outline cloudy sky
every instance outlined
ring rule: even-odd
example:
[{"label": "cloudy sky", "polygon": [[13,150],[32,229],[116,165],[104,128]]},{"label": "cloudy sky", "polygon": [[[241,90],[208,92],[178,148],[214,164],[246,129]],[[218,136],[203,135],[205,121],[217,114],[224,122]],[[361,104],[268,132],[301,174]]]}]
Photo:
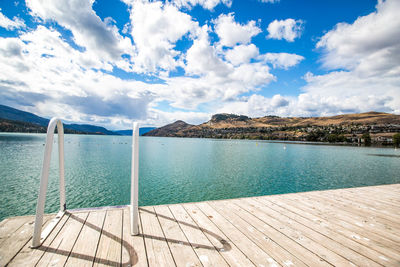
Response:
[{"label": "cloudy sky", "polygon": [[242,114],[254,117],[269,115],[288,116],[315,116],[372,111],[380,111],[400,114],[400,0],[375,1],[367,0],[180,0],[161,1],[129,0],[12,0],[0,2],[0,103],[47,117],[58,116],[68,122],[97,124],[113,129],[129,128],[132,119],[146,126],[160,126],[180,119],[197,124],[208,120],[212,114],[223,112]]}]

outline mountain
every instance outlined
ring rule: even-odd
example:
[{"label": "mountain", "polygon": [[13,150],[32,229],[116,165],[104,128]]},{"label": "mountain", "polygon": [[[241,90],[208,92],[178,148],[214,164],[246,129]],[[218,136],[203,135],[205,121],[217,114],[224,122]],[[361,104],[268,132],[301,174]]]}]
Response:
[{"label": "mountain", "polygon": [[[140,127],[139,130],[139,135],[141,136],[148,132],[153,130],[157,128],[155,127]],[[128,130],[121,130],[113,131],[116,133],[122,135],[131,136],[132,134],[132,129]]]},{"label": "mountain", "polygon": [[101,134],[108,135],[118,135],[118,134],[103,127],[85,124],[64,124],[64,128],[87,133]]},{"label": "mountain", "polygon": [[[4,118],[0,118],[0,132],[16,132],[37,133],[46,133],[47,131],[47,126],[42,126],[38,124],[34,123],[20,121],[3,119]],[[65,129],[64,127],[64,133],[71,134],[88,134],[87,132],[83,132],[70,129]]]},{"label": "mountain", "polygon": [[47,126],[49,122],[49,120],[38,116],[34,114],[9,107],[8,106],[0,105],[0,118],[17,121],[24,122],[34,123],[43,126]]},{"label": "mountain", "polygon": [[288,117],[268,116],[257,118],[251,118],[243,115],[227,114],[226,113],[213,115],[210,121],[197,125],[191,125],[181,121],[176,122],[156,129],[147,133],[147,136],[191,137],[210,138],[249,139],[284,140],[302,141],[353,142],[360,142],[362,135],[367,133],[380,142],[391,142],[391,139],[395,132],[400,132],[400,115],[396,115],[382,112],[368,112],[364,113],[339,115],[328,117]]},{"label": "mountain", "polygon": [[[17,109],[2,105],[0,105],[0,132],[30,132],[45,133],[50,119],[43,118],[31,113],[23,111]],[[116,131],[111,131],[103,127],[93,125],[85,124],[64,124],[64,129],[65,133],[88,134],[116,135],[124,135]],[[140,128],[140,131],[145,132],[155,128],[144,127],[146,128]],[[132,130],[130,130],[130,135],[132,134]]]},{"label": "mountain", "polygon": [[144,134],[144,136],[165,136],[169,137],[180,136],[184,138],[185,134],[181,132],[192,127],[195,125],[192,125],[180,120],[179,120],[175,122],[164,126],[159,128],[157,128]]}]

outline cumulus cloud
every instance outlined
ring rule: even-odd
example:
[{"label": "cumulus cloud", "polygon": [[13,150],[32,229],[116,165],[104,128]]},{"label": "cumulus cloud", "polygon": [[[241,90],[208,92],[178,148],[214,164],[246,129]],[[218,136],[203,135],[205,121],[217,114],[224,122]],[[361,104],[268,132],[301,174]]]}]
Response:
[{"label": "cumulus cloud", "polygon": [[134,70],[138,72],[155,72],[160,69],[168,71],[173,70],[178,66],[181,65],[180,58],[181,53],[174,49],[175,43],[185,35],[191,32],[196,32],[198,25],[188,14],[181,12],[174,6],[168,3],[164,4],[160,2],[135,1],[129,2],[130,8],[130,17],[132,26],[131,30],[131,34],[137,49],[135,56],[135,65]]},{"label": "cumulus cloud", "polygon": [[387,0],[389,1],[379,1],[376,11],[366,16],[358,18],[353,24],[343,23],[337,24],[334,29],[325,34],[315,46],[323,50],[324,56],[322,61],[325,67],[329,69],[343,68],[349,70],[357,69],[369,73],[384,73],[399,66],[400,58],[400,20],[398,14],[400,7],[400,1]]},{"label": "cumulus cloud", "polygon": [[17,17],[14,17],[12,20],[7,17],[1,12],[1,7],[0,9],[0,27],[4,28],[8,30],[12,30],[26,27],[24,21],[21,19]]},{"label": "cumulus cloud", "polygon": [[220,39],[220,45],[228,47],[232,47],[238,44],[248,44],[251,40],[252,37],[257,35],[261,32],[260,28],[256,26],[256,22],[252,20],[246,24],[242,24],[235,22],[233,13],[225,15],[225,14],[220,15],[214,22],[215,26],[215,31]]},{"label": "cumulus cloud", "polygon": [[[125,81],[103,72],[84,68],[91,56],[87,51],[81,52],[74,49],[62,39],[60,33],[55,30],[51,30],[43,26],[38,26],[36,30],[21,34],[19,38],[0,38],[0,83],[2,103],[14,103],[13,105],[46,116],[58,116],[76,122],[83,122],[84,118],[92,117],[100,119],[107,116],[112,117],[145,119],[146,106],[152,99],[152,94],[145,83],[136,81]],[[27,106],[26,102],[31,102]]]},{"label": "cumulus cloud", "polygon": [[399,65],[400,59],[400,18],[397,13],[400,8],[400,1],[387,0],[377,3],[377,10],[368,15],[360,17],[351,24],[340,23],[324,35],[316,45],[323,53],[322,62],[325,67],[331,71],[326,74],[315,75],[309,72],[303,77],[307,84],[302,89],[302,93],[295,97],[277,96],[270,98],[259,95],[253,95],[239,101],[233,101],[225,105],[218,111],[225,112],[233,112],[245,114],[252,116],[263,116],[267,114],[273,114],[283,116],[324,116],[348,113],[366,112],[372,110],[400,114],[400,69]]},{"label": "cumulus cloud", "polygon": [[353,24],[340,23],[322,37],[316,46],[322,50],[324,54],[322,60],[324,66],[329,69],[336,70],[324,75],[316,75],[308,74],[305,78],[308,83],[304,89],[308,94],[317,95],[320,101],[330,102],[329,106],[333,106],[333,112],[351,107],[357,111],[381,110],[398,113],[400,112],[400,69],[399,65],[400,59],[400,18],[398,14],[400,7],[400,2],[395,0],[379,1],[375,11],[367,16],[359,17]]},{"label": "cumulus cloud", "polygon": [[[204,27],[188,52],[188,56],[185,60],[188,72],[193,73],[194,77],[166,77],[163,83],[149,83],[132,80],[125,80],[92,68],[87,67],[91,59],[89,51],[80,51],[73,48],[65,41],[57,30],[49,29],[44,26],[38,26],[35,30],[23,33],[17,38],[0,38],[0,74],[1,102],[44,116],[58,116],[68,121],[100,124],[112,128],[129,126],[129,119],[134,119],[146,124],[152,124],[159,125],[171,122],[172,118],[185,119],[193,123],[210,115],[196,111],[196,107],[202,103],[225,101],[236,98],[239,94],[253,90],[258,86],[270,82],[276,78],[269,72],[269,67],[260,62],[255,64],[245,63],[236,68],[227,62],[217,53],[217,49],[209,43],[208,28]],[[192,110],[189,114],[183,111],[165,112],[157,109],[155,104],[161,101],[166,101],[174,107]],[[107,66],[98,66],[98,69],[107,69]],[[25,98],[25,102],[20,101]]]},{"label": "cumulus cloud", "polygon": [[255,90],[262,85],[266,85],[277,78],[270,73],[270,70],[266,63],[258,61],[254,62],[249,61],[250,57],[255,57],[258,53],[258,49],[253,45],[248,45],[236,46],[232,49],[227,51],[225,56],[228,60],[224,60],[224,51],[221,52],[218,47],[210,44],[209,37],[209,27],[203,26],[197,38],[193,42],[193,44],[187,52],[185,69],[186,73],[196,77],[190,77],[167,79],[167,83],[173,88],[180,91],[180,96],[189,96],[173,101],[173,106],[187,108],[191,106],[195,108],[194,103],[198,103],[210,101],[227,101],[234,98],[243,93]]},{"label": "cumulus cloud", "polygon": [[118,29],[107,21],[102,21],[92,9],[93,0],[62,0],[58,1],[46,0],[27,0],[26,4],[30,11],[31,15],[41,18],[43,20],[51,20],[55,21],[59,24],[72,32],[74,40],[76,44],[87,49],[87,51],[92,52],[92,57],[100,57],[100,59],[107,61],[118,60],[122,54],[132,54],[133,47],[129,38],[123,37],[118,33]]},{"label": "cumulus cloud", "polygon": [[268,25],[267,30],[269,34],[268,34],[267,38],[270,39],[276,39],[280,40],[284,39],[289,42],[293,42],[295,39],[300,37],[302,33],[303,29],[303,21],[301,20],[295,20],[291,18],[284,20],[275,20]]},{"label": "cumulus cloud", "polygon": [[[317,47],[322,53],[321,61],[325,69],[325,74],[307,73],[304,77],[306,84],[298,96],[275,95],[271,97],[265,97],[268,84],[279,79],[271,73],[271,68],[288,69],[299,64],[305,58],[296,54],[263,52],[252,42],[252,38],[261,32],[254,20],[243,23],[236,22],[233,13],[219,16],[214,20],[201,25],[193,18],[179,9],[178,4],[171,2],[124,0],[128,5],[130,21],[123,29],[130,37],[121,37],[112,18],[100,19],[92,8],[92,1],[27,1],[32,15],[39,19],[35,28],[16,31],[15,37],[0,37],[0,102],[45,116],[59,116],[69,121],[98,124],[112,128],[130,127],[130,120],[134,119],[146,125],[161,125],[180,119],[193,123],[200,123],[207,120],[211,114],[218,112],[230,112],[258,116],[272,114],[283,116],[333,115],[338,113],[376,110],[400,113],[400,57],[400,23],[395,11],[400,9],[398,1],[379,2],[376,11],[349,24],[341,23],[320,38]],[[77,49],[57,30],[40,21],[54,20],[61,26],[70,30],[76,43],[84,49]],[[120,78],[114,73],[115,67],[135,73],[134,77],[139,79]],[[284,26],[281,32],[282,39],[295,40],[301,33],[287,34]],[[189,6],[205,4],[210,8],[214,5],[199,1],[188,1]],[[180,40],[188,46],[184,50],[176,46]],[[158,103],[167,103],[172,108],[167,111]],[[172,70],[179,70],[179,75],[169,74]],[[156,78],[151,81],[146,80],[150,76]],[[288,26],[288,32],[296,26]]]},{"label": "cumulus cloud", "polygon": [[222,4],[226,5],[227,7],[231,7],[232,3],[232,0],[174,0],[172,1],[177,7],[181,8],[183,7],[189,9],[190,9],[195,6],[198,5],[202,6],[205,9],[211,10],[212,11],[217,5]]},{"label": "cumulus cloud", "polygon": [[193,44],[187,52],[186,59],[187,65],[186,63],[185,69],[187,73],[197,75],[202,75],[225,76],[233,69],[229,65],[225,64],[221,58],[217,54],[216,48],[210,45],[208,33],[209,29],[205,24],[201,29],[197,38],[193,42]]},{"label": "cumulus cloud", "polygon": [[234,65],[239,65],[243,63],[249,63],[251,59],[256,58],[259,54],[259,50],[254,44],[251,44],[247,45],[240,45],[236,46],[232,49],[226,51],[225,55],[226,59]]},{"label": "cumulus cloud", "polygon": [[296,54],[282,53],[268,53],[264,54],[259,57],[267,62],[272,64],[274,68],[278,68],[287,69],[296,65],[303,60],[304,60],[304,57]]},{"label": "cumulus cloud", "polygon": [[270,115],[287,116],[292,108],[295,101],[292,97],[285,97],[277,94],[270,98],[258,94],[254,94],[240,101],[234,101],[227,103],[222,107],[217,110],[217,112],[221,113],[225,112],[230,113],[240,114],[244,114],[248,115],[252,117],[260,117]]}]

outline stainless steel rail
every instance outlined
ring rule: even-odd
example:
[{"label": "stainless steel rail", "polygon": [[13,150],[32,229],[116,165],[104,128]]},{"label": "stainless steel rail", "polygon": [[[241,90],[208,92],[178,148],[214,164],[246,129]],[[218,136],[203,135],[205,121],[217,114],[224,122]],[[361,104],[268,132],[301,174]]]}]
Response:
[{"label": "stainless steel rail", "polygon": [[[58,222],[61,218],[65,212],[66,208],[65,192],[64,171],[64,134],[63,125],[61,120],[57,118],[52,118],[49,123],[47,130],[47,134],[46,138],[45,149],[43,164],[41,175],[40,187],[38,199],[37,204],[35,222],[32,243],[33,248],[40,246],[45,237],[50,233],[52,229]],[[48,181],[53,141],[54,133],[56,125],[58,130],[58,141],[59,163],[59,172],[60,180],[59,184],[60,198],[60,210],[56,217],[47,227],[42,234],[42,228],[44,211]]]},{"label": "stainless steel rail", "polygon": [[[37,202],[36,214],[32,244],[31,248],[36,248],[40,246],[43,241],[62,218],[66,211],[65,185],[64,172],[64,133],[62,121],[57,118],[52,118],[49,123],[47,131],[43,164],[41,175],[39,194]],[[60,210],[56,216],[48,225],[45,230],[42,231],[43,217],[47,190],[52,148],[54,136],[54,133],[56,126],[58,130],[58,141],[59,163],[60,189]],[[131,234],[135,235],[139,234],[138,219],[138,185],[139,163],[139,123],[133,123],[132,142],[131,182],[130,214],[131,224]]]}]

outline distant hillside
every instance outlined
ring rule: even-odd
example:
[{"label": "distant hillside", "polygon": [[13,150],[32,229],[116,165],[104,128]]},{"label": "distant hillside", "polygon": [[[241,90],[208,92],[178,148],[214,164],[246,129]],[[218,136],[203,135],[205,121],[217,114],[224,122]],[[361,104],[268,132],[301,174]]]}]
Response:
[{"label": "distant hillside", "polygon": [[392,142],[392,137],[396,132],[400,132],[400,115],[378,112],[368,112],[357,114],[349,114],[327,117],[288,117],[268,116],[257,118],[251,118],[243,115],[227,114],[219,114],[213,115],[210,121],[197,125],[191,125],[181,121],[176,122],[156,129],[145,135],[152,136],[187,137],[243,139],[280,140],[307,141],[344,142],[362,142],[362,134],[371,134],[372,141],[377,140],[377,142],[386,143]]},{"label": "distant hillside", "polygon": [[[0,132],[46,132],[47,127],[50,119],[43,118],[31,113],[23,111],[17,109],[2,105],[0,105]],[[88,134],[118,135],[117,134],[103,127],[91,125],[71,124],[64,124],[64,129],[65,133]]]},{"label": "distant hillside", "polygon": [[[47,131],[47,127],[34,123],[11,120],[8,120],[0,118],[0,132],[14,132],[35,133],[46,133]],[[87,134],[89,133],[74,130],[70,129],[64,129],[64,133],[73,134]]]},{"label": "distant hillside", "polygon": [[[43,118],[31,113],[23,111],[17,109],[2,105],[0,105],[0,132],[26,132],[45,133],[50,119]],[[112,131],[100,126],[91,125],[87,124],[64,124],[64,129],[65,133],[86,134],[116,135],[132,135],[132,130],[126,130]],[[155,129],[155,127],[140,127],[139,130],[139,134],[141,135]]]},{"label": "distant hillside", "polygon": [[73,130],[78,131],[89,133],[99,134],[110,135],[118,135],[118,134],[103,127],[91,125],[83,124],[65,124],[64,127],[65,129],[69,129]]},{"label": "distant hillside", "polygon": [[0,118],[16,121],[34,123],[43,126],[47,126],[48,124],[49,120],[38,116],[34,114],[9,107],[8,106],[0,105]]},{"label": "distant hillside", "polygon": [[166,136],[170,137],[177,136],[183,136],[185,135],[180,135],[181,132],[194,126],[192,125],[180,120],[179,120],[175,122],[174,123],[163,126],[164,127],[157,128],[144,134],[144,136]]}]

